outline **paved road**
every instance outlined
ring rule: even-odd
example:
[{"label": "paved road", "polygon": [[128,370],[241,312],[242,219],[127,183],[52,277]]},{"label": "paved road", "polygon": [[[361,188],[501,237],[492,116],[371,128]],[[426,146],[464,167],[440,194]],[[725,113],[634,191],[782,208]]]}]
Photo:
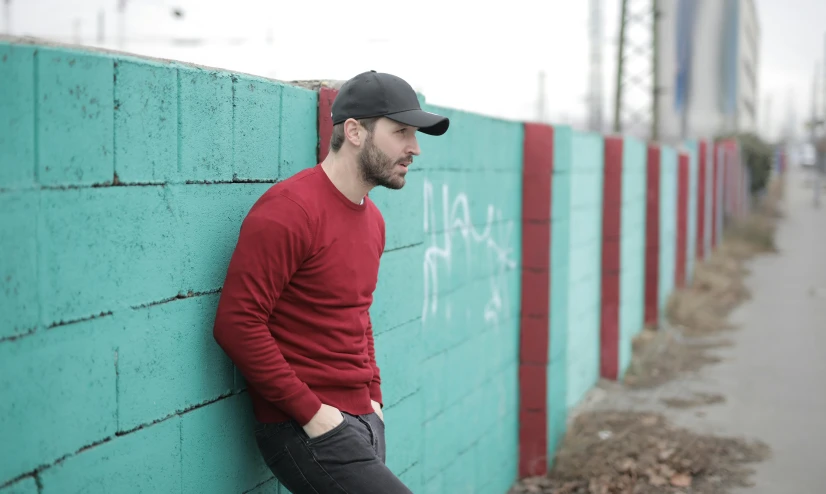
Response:
[{"label": "paved road", "polygon": [[[813,191],[804,186],[804,173],[792,171],[787,179],[786,196],[783,206],[786,217],[781,221],[776,238],[780,254],[757,257],[748,264],[751,274],[747,281],[753,298],[736,309],[730,319],[742,329],[723,335],[735,344],[713,352],[724,360],[654,390],[629,391],[612,384],[602,383],[579,408],[655,410],[663,413],[676,424],[699,432],[761,440],[772,447],[772,458],[755,465],[754,487],[735,491],[739,494],[826,494],[826,200],[818,210],[813,207]],[[691,398],[694,391],[725,396],[725,403],[685,410],[665,407],[659,399],[677,397]]]},{"label": "paved road", "polygon": [[754,298],[734,312],[731,320],[742,325],[743,330],[734,333],[735,344],[723,365],[709,367],[709,375],[717,378],[728,404],[707,417],[730,432],[739,432],[762,439],[772,447],[773,458],[757,466],[756,487],[741,492],[752,494],[826,494],[826,203],[818,209],[813,208],[812,189],[804,187],[804,174],[793,170],[788,178],[784,208],[786,217],[780,224],[777,239],[780,255],[759,258],[751,264],[752,274],[748,282]]}]

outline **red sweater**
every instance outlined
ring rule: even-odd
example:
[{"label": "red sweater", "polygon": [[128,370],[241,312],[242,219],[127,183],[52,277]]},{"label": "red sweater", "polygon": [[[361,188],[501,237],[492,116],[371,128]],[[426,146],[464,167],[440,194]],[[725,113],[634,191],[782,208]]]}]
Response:
[{"label": "red sweater", "polygon": [[236,248],[231,258],[218,306],[214,329],[214,337],[246,379],[256,418],[263,422],[276,422],[294,419],[302,425],[307,424],[323,403],[353,414],[373,413],[371,399],[381,403],[380,376],[376,363],[369,312],[377,282],[379,263],[385,244],[385,224],[378,207],[366,197],[361,205],[353,203],[335,187],[321,167],[317,165],[271,187],[253,206],[242,224]]}]

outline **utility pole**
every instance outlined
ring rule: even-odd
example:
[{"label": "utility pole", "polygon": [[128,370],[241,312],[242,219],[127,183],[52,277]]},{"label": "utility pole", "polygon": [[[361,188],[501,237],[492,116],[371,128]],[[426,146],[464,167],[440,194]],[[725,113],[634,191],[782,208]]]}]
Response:
[{"label": "utility pole", "polygon": [[590,20],[589,24],[590,60],[588,109],[589,127],[591,131],[601,133],[603,129],[603,83],[602,44],[603,40],[602,29],[602,0],[590,0]]},{"label": "utility pole", "polygon": [[623,88],[624,53],[626,34],[626,28],[628,13],[628,0],[622,0],[620,14],[620,29],[618,47],[616,84],[615,91],[615,102],[613,128],[613,132],[618,133],[621,131],[621,115]]},{"label": "utility pole", "polygon": [[652,100],[652,115],[651,140],[656,141],[659,139],[659,96],[660,92],[659,77],[659,20],[660,16],[658,0],[652,0]]},{"label": "utility pole", "polygon": [[642,138],[650,138],[656,123],[658,85],[657,80],[657,42],[656,31],[657,3],[653,0],[623,0],[621,5],[619,37],[618,44],[613,133],[628,132]]}]

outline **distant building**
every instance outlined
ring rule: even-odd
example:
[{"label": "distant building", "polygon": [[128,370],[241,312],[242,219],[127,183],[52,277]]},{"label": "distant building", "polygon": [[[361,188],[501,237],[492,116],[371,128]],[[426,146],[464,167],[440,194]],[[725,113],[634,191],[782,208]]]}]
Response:
[{"label": "distant building", "polygon": [[[658,46],[659,56],[658,77],[661,90],[659,97],[659,135],[662,142],[677,142],[683,137],[711,137],[720,133],[757,131],[758,115],[758,79],[760,28],[754,0],[659,0],[660,19],[658,31]],[[682,108],[688,109],[683,120]]]}]

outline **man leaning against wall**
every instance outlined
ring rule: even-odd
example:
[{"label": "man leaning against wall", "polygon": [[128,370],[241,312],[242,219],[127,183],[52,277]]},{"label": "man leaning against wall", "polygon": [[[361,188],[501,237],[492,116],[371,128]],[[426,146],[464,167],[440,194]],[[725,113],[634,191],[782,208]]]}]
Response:
[{"label": "man leaning against wall", "polygon": [[254,204],[242,224],[220,297],[214,328],[214,337],[246,379],[256,421],[255,438],[263,458],[279,482],[294,494],[315,493],[410,493],[409,489],[386,467],[384,425],[380,372],[376,362],[370,311],[385,243],[385,226],[382,214],[366,194],[376,186],[401,190],[414,157],[420,154],[416,131],[438,136],[448,131],[448,118],[421,110],[415,91],[400,77],[372,71],[357,75],[342,85],[332,107],[333,130],[329,154],[322,162],[273,186]]}]

